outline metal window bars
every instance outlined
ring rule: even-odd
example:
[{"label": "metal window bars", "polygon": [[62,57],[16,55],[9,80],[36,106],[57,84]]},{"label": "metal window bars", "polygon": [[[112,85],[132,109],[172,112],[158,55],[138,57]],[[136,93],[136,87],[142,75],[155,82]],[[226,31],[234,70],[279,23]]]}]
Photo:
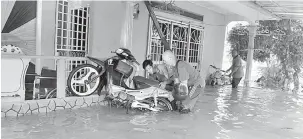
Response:
[{"label": "metal window bars", "polygon": [[[89,5],[85,6],[78,7],[74,7],[73,1],[65,0],[58,0],[57,3],[56,17],[57,19],[56,24],[56,28],[55,51],[55,56],[81,57],[85,57],[88,53],[88,37],[89,25],[90,13],[90,9]],[[79,65],[88,63],[86,60],[67,60],[66,63],[66,80],[69,74],[73,69]],[[79,73],[73,78],[78,78],[88,72],[84,70]],[[81,90],[85,90],[85,86],[76,87]]]},{"label": "metal window bars", "polygon": [[[170,45],[173,52],[179,60],[183,60],[188,62],[196,69],[200,70],[200,63],[202,60],[203,45],[204,33],[204,28],[202,27],[196,26],[189,23],[185,23],[179,22],[165,18],[161,17],[162,18],[158,18],[159,23],[163,33]],[[160,64],[163,62],[161,56],[164,51],[164,47],[158,34],[152,22],[150,20],[149,27],[149,40],[147,54],[149,59],[150,59],[156,64]]]}]

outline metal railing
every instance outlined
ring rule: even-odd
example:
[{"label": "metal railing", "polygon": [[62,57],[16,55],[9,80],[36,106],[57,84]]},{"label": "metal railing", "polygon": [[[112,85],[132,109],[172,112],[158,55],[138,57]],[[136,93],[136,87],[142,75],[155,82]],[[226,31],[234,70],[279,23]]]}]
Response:
[{"label": "metal railing", "polygon": [[[66,81],[67,74],[66,63],[69,60],[88,60],[88,58],[84,57],[73,57],[55,56],[50,56],[32,55],[31,56],[25,55],[14,55],[2,54],[1,56],[2,60],[4,58],[15,58],[38,59],[54,60],[58,61],[56,62],[57,82],[56,80],[57,90],[57,98],[62,98],[66,97]],[[26,94],[22,94],[20,95],[24,95]]]}]

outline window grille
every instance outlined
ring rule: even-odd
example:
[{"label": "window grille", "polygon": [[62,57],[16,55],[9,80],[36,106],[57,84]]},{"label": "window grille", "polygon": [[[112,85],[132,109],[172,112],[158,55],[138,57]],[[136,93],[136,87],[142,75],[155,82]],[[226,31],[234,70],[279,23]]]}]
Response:
[{"label": "window grille", "polygon": [[[88,38],[90,11],[89,13],[90,8],[89,6],[81,7],[73,7],[72,1],[64,0],[57,0],[56,24],[56,28],[55,51],[55,56],[80,57],[85,57],[88,53]],[[85,60],[66,60],[66,79],[71,71],[76,67],[83,64],[85,64],[88,62]],[[79,77],[88,71],[81,71],[77,76]],[[83,88],[82,86],[78,88]]]},{"label": "window grille", "polygon": [[[202,56],[201,54],[203,50],[204,28],[188,23],[176,22],[178,21],[167,19],[169,18],[158,17],[159,24],[161,29],[163,33],[170,45],[173,52],[176,56],[178,60],[183,60],[189,62],[192,66],[198,70],[200,70],[200,63]],[[164,51],[164,47],[162,43],[159,35],[153,23],[150,18],[149,31],[149,40],[147,54],[149,59],[151,59],[155,64],[159,64],[163,63],[161,56]]]}]

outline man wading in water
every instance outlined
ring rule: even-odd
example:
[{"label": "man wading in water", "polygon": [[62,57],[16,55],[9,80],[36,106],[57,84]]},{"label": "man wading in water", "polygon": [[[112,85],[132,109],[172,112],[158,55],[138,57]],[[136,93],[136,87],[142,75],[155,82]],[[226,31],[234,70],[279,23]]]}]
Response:
[{"label": "man wading in water", "polygon": [[232,53],[233,59],[232,66],[227,70],[225,71],[227,72],[232,71],[229,75],[229,77],[233,76],[232,81],[232,88],[237,88],[239,83],[240,83],[241,80],[244,75],[244,71],[242,63],[242,60],[240,56],[237,51],[233,50]]},{"label": "man wading in water", "polygon": [[[174,73],[172,78],[174,78],[175,89],[174,89],[173,93],[174,99],[181,102],[179,110],[182,113],[187,113],[193,110],[193,108],[195,105],[197,100],[199,99],[200,95],[204,90],[205,82],[200,75],[201,74],[188,63],[180,60],[178,61],[175,56],[171,51],[168,50],[163,53],[162,57],[165,64],[172,69],[171,71]],[[161,84],[161,86],[165,87],[165,84]]]}]

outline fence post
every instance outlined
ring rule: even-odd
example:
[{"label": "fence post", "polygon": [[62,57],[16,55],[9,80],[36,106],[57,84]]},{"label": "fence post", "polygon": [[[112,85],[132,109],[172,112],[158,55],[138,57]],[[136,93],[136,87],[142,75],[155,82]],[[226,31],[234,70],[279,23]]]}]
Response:
[{"label": "fence post", "polygon": [[66,63],[65,59],[59,59],[57,63],[57,98],[64,98],[66,95],[65,88],[66,90],[66,71],[65,69],[66,65],[65,61]]}]

